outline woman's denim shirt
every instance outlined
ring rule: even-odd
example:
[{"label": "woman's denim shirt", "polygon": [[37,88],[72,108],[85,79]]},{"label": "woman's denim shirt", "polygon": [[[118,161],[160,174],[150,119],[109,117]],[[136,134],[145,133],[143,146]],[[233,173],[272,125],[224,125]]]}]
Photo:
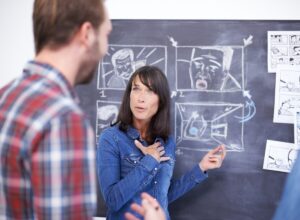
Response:
[{"label": "woman's denim shirt", "polygon": [[197,164],[192,170],[176,180],[172,179],[172,176],[175,163],[175,142],[173,137],[169,137],[165,143],[161,138],[157,137],[155,141],[160,141],[166,152],[164,156],[168,156],[172,159],[159,163],[155,158],[149,155],[145,155],[134,145],[134,140],[140,140],[144,146],[148,146],[146,142],[141,140],[140,134],[135,128],[131,127],[126,132],[120,131],[118,125],[105,129],[100,136],[97,152],[97,173],[101,191],[107,206],[107,220],[111,220],[124,219],[124,213],[130,210],[130,205],[134,202],[141,203],[140,196],[141,192],[147,192],[158,200],[164,210],[169,220],[168,204],[176,199],[191,189],[200,182],[207,178],[207,175],[202,172]]}]

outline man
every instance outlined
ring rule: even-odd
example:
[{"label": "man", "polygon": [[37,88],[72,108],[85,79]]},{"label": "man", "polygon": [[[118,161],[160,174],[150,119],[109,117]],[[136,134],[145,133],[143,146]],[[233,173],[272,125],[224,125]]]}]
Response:
[{"label": "man", "polygon": [[300,170],[300,157],[298,156],[290,173],[287,178],[282,196],[281,200],[275,213],[273,220],[296,220],[300,219],[300,208],[299,210],[300,202],[300,190],[299,186]]},{"label": "man", "polygon": [[0,90],[0,219],[92,219],[96,206],[95,148],[93,131],[78,104],[77,97],[73,86],[88,82],[93,78],[93,74],[99,60],[106,52],[108,46],[107,38],[111,30],[111,25],[101,0],[35,0],[33,14],[33,26],[35,42],[36,57],[26,65],[21,76]]}]

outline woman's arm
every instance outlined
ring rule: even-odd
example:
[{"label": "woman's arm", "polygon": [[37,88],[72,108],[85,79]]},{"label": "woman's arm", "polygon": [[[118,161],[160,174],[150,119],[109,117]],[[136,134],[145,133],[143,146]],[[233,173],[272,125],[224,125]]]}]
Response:
[{"label": "woman's arm", "polygon": [[170,203],[189,191],[198,184],[208,177],[208,176],[206,172],[208,170],[217,168],[221,167],[223,161],[226,155],[226,151],[225,147],[221,145],[213,149],[206,154],[197,165],[195,165],[193,169],[182,176],[179,179],[175,180],[172,179],[171,182],[169,189],[168,195],[168,199],[169,203]]}]

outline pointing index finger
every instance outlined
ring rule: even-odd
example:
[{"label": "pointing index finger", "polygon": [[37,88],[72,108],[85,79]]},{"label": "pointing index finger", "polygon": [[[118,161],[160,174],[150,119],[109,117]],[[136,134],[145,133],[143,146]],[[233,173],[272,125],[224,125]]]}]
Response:
[{"label": "pointing index finger", "polygon": [[225,158],[226,154],[226,149],[224,145],[221,145],[220,148],[222,149],[219,150],[222,160]]}]

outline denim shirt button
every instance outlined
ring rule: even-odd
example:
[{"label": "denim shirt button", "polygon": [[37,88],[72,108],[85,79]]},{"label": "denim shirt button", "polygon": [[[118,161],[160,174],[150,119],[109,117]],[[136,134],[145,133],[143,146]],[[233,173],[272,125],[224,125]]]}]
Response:
[{"label": "denim shirt button", "polygon": [[157,184],[157,181],[154,181],[154,184]]},{"label": "denim shirt button", "polygon": [[135,160],[134,163],[135,164],[138,162]]},{"label": "denim shirt button", "polygon": [[154,170],[157,171],[157,168],[155,166]]}]

